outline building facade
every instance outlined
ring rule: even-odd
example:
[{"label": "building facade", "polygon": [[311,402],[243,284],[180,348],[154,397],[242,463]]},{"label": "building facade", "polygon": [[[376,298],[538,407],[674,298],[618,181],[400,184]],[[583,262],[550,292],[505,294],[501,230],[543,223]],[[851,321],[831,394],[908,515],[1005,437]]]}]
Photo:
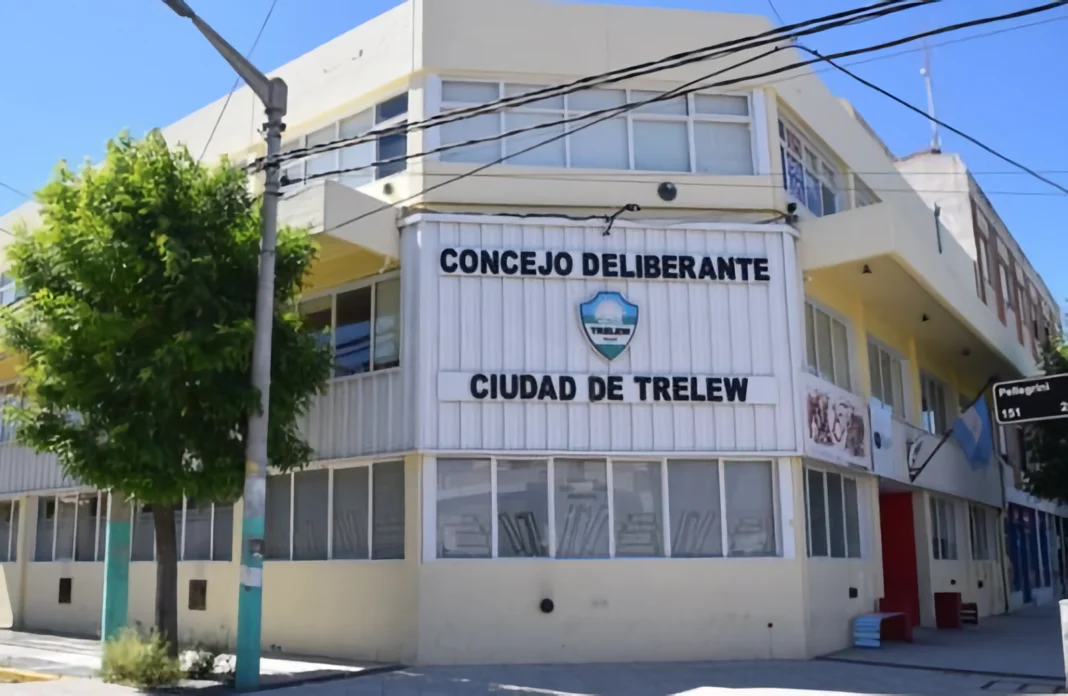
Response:
[{"label": "building facade", "polygon": [[[849,645],[853,618],[885,603],[933,625],[933,593],[955,590],[986,615],[1006,610],[1005,490],[1000,460],[975,469],[951,441],[914,481],[909,472],[992,374],[1032,375],[1036,352],[976,291],[973,254],[932,213],[869,127],[808,71],[778,82],[756,79],[648,104],[581,131],[554,122],[654,97],[701,77],[709,66],[694,65],[286,162],[282,222],[308,227],[321,247],[301,308],[310,323],[330,335],[336,375],[301,424],[316,453],[306,471],[268,477],[263,643],[267,650],[414,663],[615,661],[810,657]],[[629,7],[558,5],[531,0],[411,0],[276,70],[291,87],[286,149],[295,150],[430,116],[770,29],[763,17]],[[9,540],[0,585],[0,624],[86,634],[99,630],[106,495],[64,477],[52,457],[27,451],[4,428],[0,461],[0,534]],[[190,640],[234,641],[241,505],[187,500],[181,517],[180,628]],[[155,572],[151,513],[136,508],[131,567],[131,620],[151,622]],[[242,160],[259,156],[253,97],[236,91],[207,152]],[[164,129],[168,141],[202,149],[222,106],[222,99]],[[760,72],[797,60],[787,49],[763,59]],[[16,382],[17,356],[0,361],[0,379]],[[36,214],[26,206],[0,219],[4,227]],[[513,158],[472,175],[473,168],[512,154]],[[491,139],[539,123],[540,131]]]}]

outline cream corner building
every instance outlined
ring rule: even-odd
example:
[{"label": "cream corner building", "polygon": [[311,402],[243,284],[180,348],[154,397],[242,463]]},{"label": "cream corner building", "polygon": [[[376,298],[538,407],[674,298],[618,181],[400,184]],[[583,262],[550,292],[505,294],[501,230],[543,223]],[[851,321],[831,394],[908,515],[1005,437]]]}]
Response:
[{"label": "cream corner building", "polygon": [[[1061,595],[1061,510],[1019,492],[1020,440],[1003,432],[997,457],[976,470],[950,441],[914,482],[908,472],[992,375],[1032,375],[1042,331],[1059,331],[1059,308],[957,157],[895,159],[862,119],[810,72],[711,89],[629,112],[458,180],[452,178],[562,132],[559,126],[390,164],[373,163],[644,99],[700,77],[711,67],[699,64],[287,163],[283,222],[309,227],[322,248],[302,307],[309,321],[331,333],[337,374],[302,424],[317,457],[305,472],[269,478],[263,631],[265,650],[414,663],[615,661],[812,657],[848,646],[854,617],[885,605],[933,626],[935,592],[957,592],[984,615]],[[764,17],[645,8],[551,4],[534,0],[411,0],[278,69],[291,90],[286,149],[314,145],[768,30]],[[24,450],[4,428],[0,448],[0,574],[0,625],[87,634],[99,631],[105,496],[64,477],[52,458]],[[240,505],[186,503],[180,528],[180,627],[189,639],[232,641],[235,632]],[[243,89],[233,95],[207,153],[242,160],[261,155],[254,98]],[[154,580],[151,515],[135,510],[130,619],[150,623]],[[167,141],[201,149],[223,105],[222,99],[163,129]],[[1012,505],[1033,511],[1021,538],[1043,540],[1034,555],[1002,532]],[[760,61],[760,73],[799,59],[788,49]],[[940,189],[913,180],[923,166],[947,176]],[[0,219],[5,228],[36,214],[25,205]],[[15,380],[17,360],[0,361],[0,378]],[[605,218],[628,203],[641,207],[609,225]],[[780,222],[792,203],[797,224]]]}]

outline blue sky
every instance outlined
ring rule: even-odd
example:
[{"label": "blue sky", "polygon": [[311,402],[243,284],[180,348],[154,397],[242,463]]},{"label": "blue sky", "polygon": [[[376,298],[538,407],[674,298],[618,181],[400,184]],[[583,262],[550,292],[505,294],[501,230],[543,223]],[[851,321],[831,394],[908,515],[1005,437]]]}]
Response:
[{"label": "blue sky", "polygon": [[[174,121],[226,93],[235,76],[188,22],[173,15],[160,0],[26,0],[0,3],[0,24],[6,31],[0,46],[0,85],[4,92],[0,129],[6,139],[0,153],[0,181],[29,194],[45,182],[57,160],[99,159],[107,139],[126,127],[136,134]],[[936,38],[931,51],[938,117],[1068,186],[1068,89],[1064,89],[1068,52],[1068,7],[1031,17]],[[1068,275],[1060,264],[1068,259],[1068,198],[952,134],[942,132],[944,150],[960,152],[1061,305],[1068,305]],[[252,59],[263,69],[273,69],[399,3],[394,0],[280,0]],[[964,20],[1039,4],[1041,0],[945,0],[934,5],[813,37],[807,44],[826,52],[862,46]],[[901,155],[924,148],[931,136],[926,120],[834,71],[823,76],[834,92],[852,101],[895,153]],[[189,0],[190,4],[242,51],[250,46],[272,0]],[[857,65],[857,73],[917,105],[925,105],[921,51]],[[612,0],[613,4],[646,5],[773,15],[768,0]],[[862,0],[772,0],[786,23],[859,5]],[[1036,21],[1047,23],[942,46],[936,44]],[[25,199],[0,187],[0,212],[10,210]]]}]

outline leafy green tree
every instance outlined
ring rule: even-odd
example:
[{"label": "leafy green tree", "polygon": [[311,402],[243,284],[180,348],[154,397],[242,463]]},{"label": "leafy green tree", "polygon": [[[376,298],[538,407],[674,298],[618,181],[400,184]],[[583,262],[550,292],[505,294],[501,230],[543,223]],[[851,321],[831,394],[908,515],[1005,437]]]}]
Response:
[{"label": "leafy green tree", "polygon": [[[56,454],[65,473],[86,484],[123,493],[153,508],[157,553],[156,626],[177,652],[177,554],[175,516],[184,496],[201,501],[231,501],[241,496],[245,466],[244,437],[250,412],[258,407],[258,393],[250,383],[260,231],[259,207],[243,171],[227,164],[212,169],[199,165],[184,148],[171,151],[158,131],[138,142],[123,134],[108,144],[105,163],[74,173],[61,162],[52,181],[38,193],[43,221],[35,230],[22,229],[6,250],[25,298],[0,316],[5,344],[24,359],[20,380],[25,404],[9,408],[21,444]],[[304,466],[312,452],[297,430],[297,420],[326,382],[331,361],[319,336],[306,328],[296,312],[296,300],[317,251],[305,230],[281,229],[278,236],[270,404],[269,458],[282,471]]]},{"label": "leafy green tree", "polygon": [[[1031,467],[1024,479],[1024,488],[1036,497],[1068,504],[1068,419],[1034,422],[1025,427]],[[1055,340],[1045,346],[1042,359],[1042,367],[1045,375],[1068,374],[1068,347],[1061,340]]]}]

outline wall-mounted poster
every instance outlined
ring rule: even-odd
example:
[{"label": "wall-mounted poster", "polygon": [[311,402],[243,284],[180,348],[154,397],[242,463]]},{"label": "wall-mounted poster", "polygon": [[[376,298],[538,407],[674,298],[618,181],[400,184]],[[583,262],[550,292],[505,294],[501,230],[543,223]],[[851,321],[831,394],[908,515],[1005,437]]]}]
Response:
[{"label": "wall-mounted poster", "polygon": [[805,400],[804,449],[806,455],[833,463],[871,468],[868,408],[861,398],[806,372],[803,377]]}]

